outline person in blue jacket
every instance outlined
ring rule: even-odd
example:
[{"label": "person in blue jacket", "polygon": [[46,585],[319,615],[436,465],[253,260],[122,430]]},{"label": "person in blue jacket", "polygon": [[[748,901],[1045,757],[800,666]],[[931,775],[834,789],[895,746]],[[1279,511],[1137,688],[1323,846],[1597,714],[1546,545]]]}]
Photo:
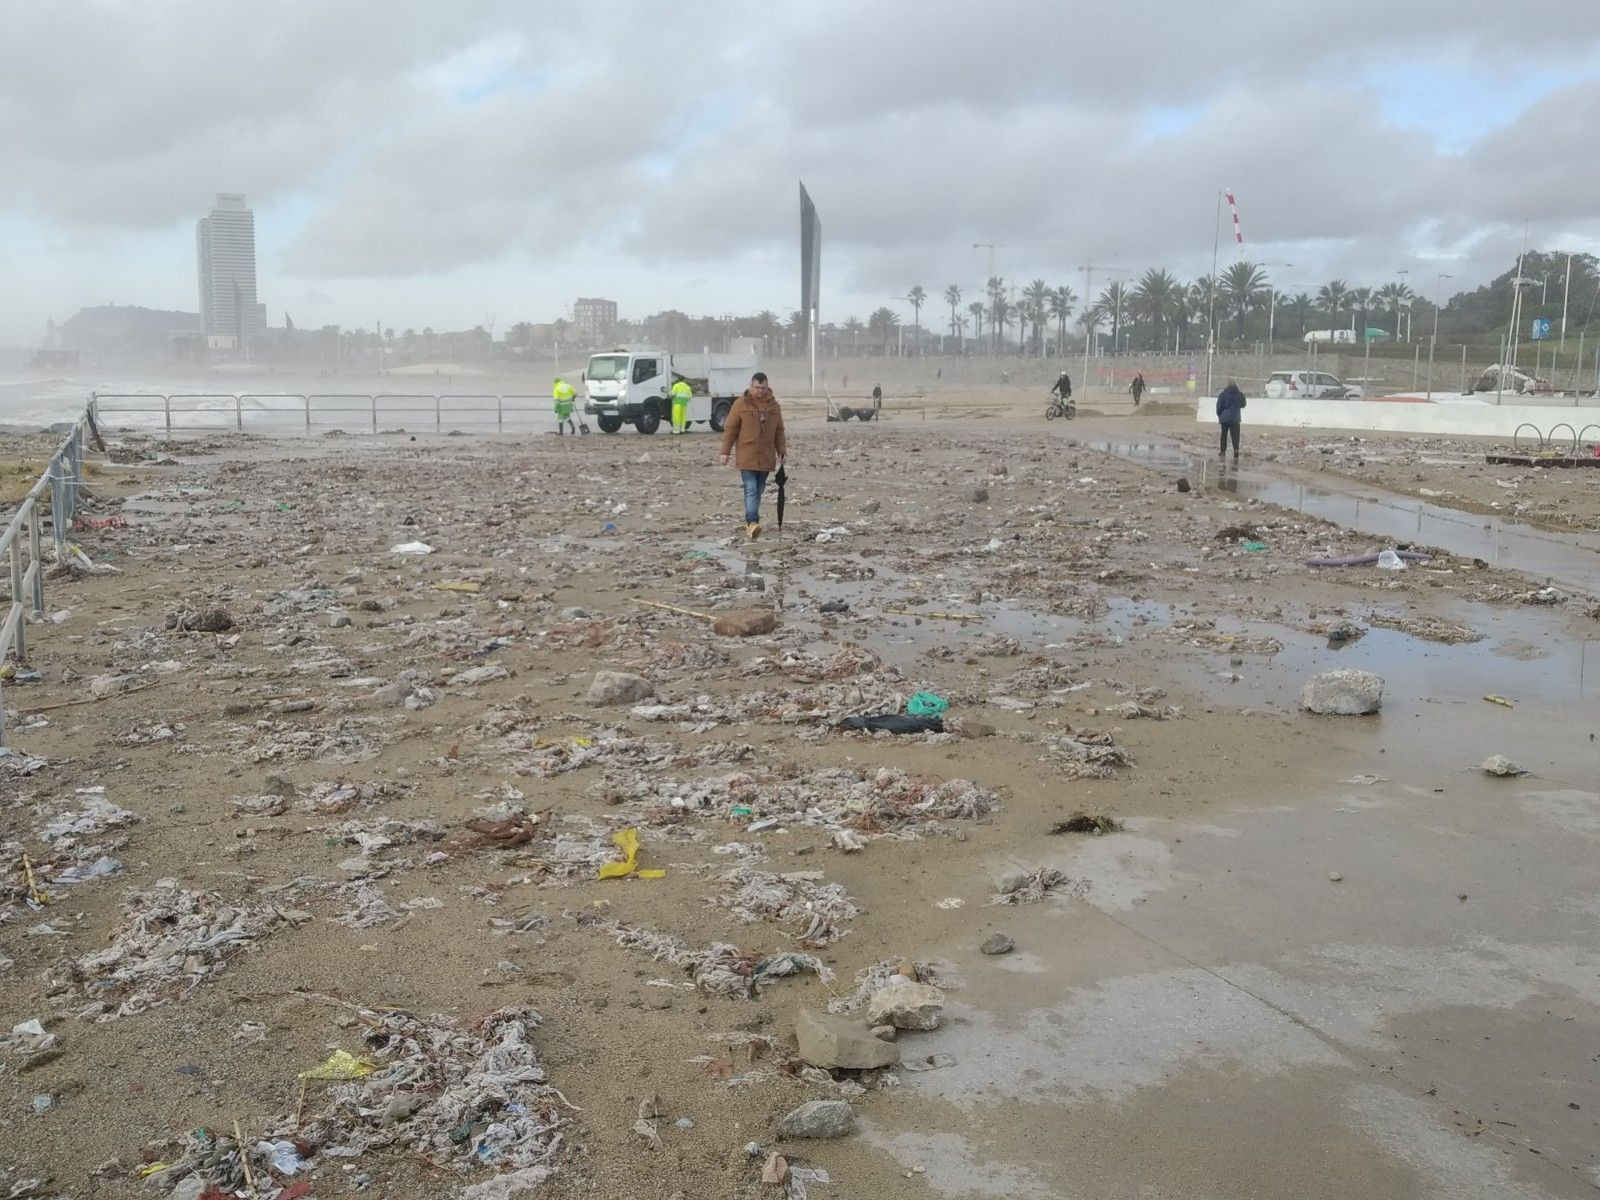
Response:
[{"label": "person in blue jacket", "polygon": [[1239,458],[1240,431],[1242,411],[1248,402],[1234,380],[1230,379],[1217,398],[1216,412],[1221,432],[1219,457],[1226,459],[1228,444],[1231,437],[1233,447],[1233,460],[1236,465]]}]

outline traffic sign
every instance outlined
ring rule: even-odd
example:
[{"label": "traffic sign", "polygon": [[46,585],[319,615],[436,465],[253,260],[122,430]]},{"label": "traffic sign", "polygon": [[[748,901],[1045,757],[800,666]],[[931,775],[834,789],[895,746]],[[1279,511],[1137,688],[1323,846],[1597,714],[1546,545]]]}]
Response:
[{"label": "traffic sign", "polygon": [[1532,322],[1531,338],[1536,341],[1549,339],[1551,331],[1551,320],[1547,318],[1535,318]]}]

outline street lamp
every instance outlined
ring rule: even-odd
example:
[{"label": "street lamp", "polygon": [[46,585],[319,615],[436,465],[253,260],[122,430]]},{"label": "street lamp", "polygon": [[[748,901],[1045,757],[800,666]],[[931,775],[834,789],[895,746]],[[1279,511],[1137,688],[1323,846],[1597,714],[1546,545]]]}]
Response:
[{"label": "street lamp", "polygon": [[[1408,269],[1397,269],[1396,273],[1402,286],[1405,284],[1405,277],[1411,273]],[[1409,315],[1409,304],[1408,309],[1406,336],[1406,341],[1409,342],[1411,333]],[[1399,313],[1397,304],[1397,312],[1396,316],[1397,322],[1396,337],[1399,341]]]},{"label": "street lamp", "polygon": [[1085,314],[1085,340],[1084,365],[1081,386],[1086,397],[1089,384],[1089,359],[1097,322],[1094,317],[1094,304],[1092,292],[1092,277],[1094,272],[1098,270],[1110,275],[1125,275],[1131,273],[1124,269],[1097,266],[1092,263],[1078,268],[1085,273],[1085,292],[1084,296]]},{"label": "street lamp", "polygon": [[[1268,350],[1270,354],[1275,332],[1275,306],[1278,293],[1276,287],[1269,282],[1269,309]],[[1288,262],[1261,263],[1262,267],[1270,267],[1291,268],[1294,264]]]},{"label": "street lamp", "polygon": [[[1428,371],[1427,394],[1428,399],[1431,403],[1432,384],[1435,352],[1437,340],[1439,311],[1442,306],[1440,301],[1436,299],[1432,335],[1430,341],[1430,354]],[[1442,300],[1442,281],[1454,278],[1451,274],[1438,273],[1436,277],[1436,296]]]}]

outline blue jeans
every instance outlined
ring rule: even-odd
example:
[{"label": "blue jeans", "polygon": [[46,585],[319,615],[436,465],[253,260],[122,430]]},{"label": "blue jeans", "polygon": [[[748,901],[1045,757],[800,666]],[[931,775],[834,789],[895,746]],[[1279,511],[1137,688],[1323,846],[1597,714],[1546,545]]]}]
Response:
[{"label": "blue jeans", "polygon": [[759,505],[768,477],[768,471],[741,470],[745,513],[745,524],[759,523]]}]

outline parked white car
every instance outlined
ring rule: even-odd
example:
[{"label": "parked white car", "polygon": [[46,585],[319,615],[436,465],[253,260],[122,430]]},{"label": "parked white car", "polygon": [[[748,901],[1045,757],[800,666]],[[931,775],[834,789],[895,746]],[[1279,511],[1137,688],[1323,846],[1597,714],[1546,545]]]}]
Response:
[{"label": "parked white car", "polygon": [[1268,379],[1265,386],[1265,395],[1269,398],[1302,399],[1357,399],[1365,397],[1361,387],[1346,384],[1331,374],[1306,370],[1274,372]]}]

